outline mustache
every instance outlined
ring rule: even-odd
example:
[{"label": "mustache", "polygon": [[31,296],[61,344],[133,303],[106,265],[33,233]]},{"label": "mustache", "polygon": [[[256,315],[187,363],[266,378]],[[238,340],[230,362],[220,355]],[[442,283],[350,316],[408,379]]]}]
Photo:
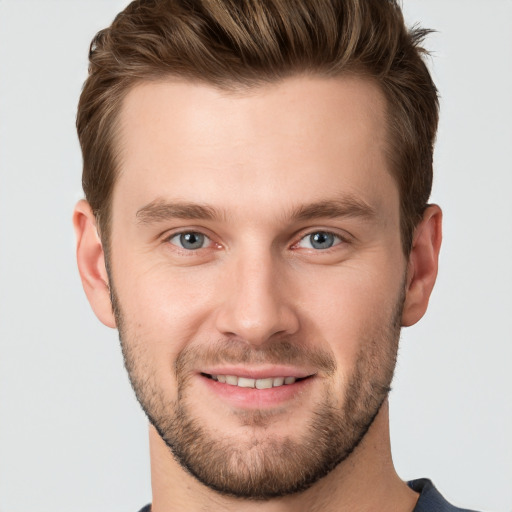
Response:
[{"label": "mustache", "polygon": [[182,349],[175,361],[175,370],[178,377],[194,367],[209,366],[227,364],[261,365],[266,364],[287,365],[311,368],[329,375],[333,374],[337,367],[335,359],[331,352],[317,347],[306,346],[302,343],[287,338],[273,340],[256,347],[248,342],[240,339],[218,340],[208,343],[202,346],[188,346]]}]

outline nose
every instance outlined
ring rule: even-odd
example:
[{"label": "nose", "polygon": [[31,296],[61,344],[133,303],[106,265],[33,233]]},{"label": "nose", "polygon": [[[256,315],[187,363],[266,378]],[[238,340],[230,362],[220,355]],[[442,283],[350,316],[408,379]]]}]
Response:
[{"label": "nose", "polygon": [[247,256],[240,255],[230,266],[226,273],[226,278],[222,284],[221,298],[222,302],[218,310],[216,318],[216,327],[222,335],[239,338],[254,345],[260,345],[277,335],[291,335],[297,332],[299,328],[299,317],[293,305],[292,291],[287,284],[288,280],[287,273],[270,251],[266,254]]}]

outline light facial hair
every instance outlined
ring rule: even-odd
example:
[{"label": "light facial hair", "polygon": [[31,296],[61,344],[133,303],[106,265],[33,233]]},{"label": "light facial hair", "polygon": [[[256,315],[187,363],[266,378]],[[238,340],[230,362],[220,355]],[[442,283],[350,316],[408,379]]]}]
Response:
[{"label": "light facial hair", "polygon": [[[179,353],[174,366],[178,390],[176,400],[171,399],[157,381],[145,358],[144,347],[147,340],[136,339],[124,318],[120,301],[110,279],[113,310],[115,314],[125,363],[136,396],[151,423],[165,442],[180,465],[203,484],[221,494],[250,500],[267,500],[303,491],[325,476],[349,456],[363,439],[389,393],[396,360],[405,293],[403,286],[386,324],[368,334],[361,346],[351,378],[343,387],[336,380],[336,363],[331,353],[311,346],[307,346],[289,337],[279,338],[256,348],[241,340],[217,340],[197,346],[187,346]],[[193,412],[194,396],[189,392],[192,369],[206,363],[297,364],[306,363],[326,376],[322,401],[312,408],[307,427],[298,437],[273,435],[270,428],[275,413],[263,411],[243,411],[238,414],[241,427],[251,427],[252,434],[247,436],[247,428],[240,437],[211,429]]]}]

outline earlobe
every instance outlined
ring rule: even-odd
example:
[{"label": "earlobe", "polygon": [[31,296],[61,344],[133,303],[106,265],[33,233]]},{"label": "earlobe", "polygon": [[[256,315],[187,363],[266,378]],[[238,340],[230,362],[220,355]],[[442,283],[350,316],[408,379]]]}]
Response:
[{"label": "earlobe", "polygon": [[77,203],[73,215],[73,221],[76,238],[76,252],[78,268],[85,293],[93,310],[100,321],[109,327],[115,328],[116,325],[110,298],[110,292],[102,244],[97,229],[95,217],[89,204],[84,199]]},{"label": "earlobe", "polygon": [[408,326],[413,325],[421,319],[426,311],[431,293],[436,280],[438,269],[438,261],[442,237],[442,212],[438,205],[429,205],[426,210],[420,223],[415,230],[412,249],[409,255],[405,302],[402,317],[402,326]]}]

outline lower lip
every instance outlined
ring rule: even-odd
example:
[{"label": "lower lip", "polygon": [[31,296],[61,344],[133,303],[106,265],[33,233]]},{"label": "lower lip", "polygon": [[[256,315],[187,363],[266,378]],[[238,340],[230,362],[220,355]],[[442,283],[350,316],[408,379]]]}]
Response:
[{"label": "lower lip", "polygon": [[268,408],[282,405],[286,402],[298,398],[312,383],[315,377],[309,377],[291,384],[261,390],[254,388],[245,388],[218,382],[200,374],[200,378],[212,393],[236,407],[249,408]]}]

